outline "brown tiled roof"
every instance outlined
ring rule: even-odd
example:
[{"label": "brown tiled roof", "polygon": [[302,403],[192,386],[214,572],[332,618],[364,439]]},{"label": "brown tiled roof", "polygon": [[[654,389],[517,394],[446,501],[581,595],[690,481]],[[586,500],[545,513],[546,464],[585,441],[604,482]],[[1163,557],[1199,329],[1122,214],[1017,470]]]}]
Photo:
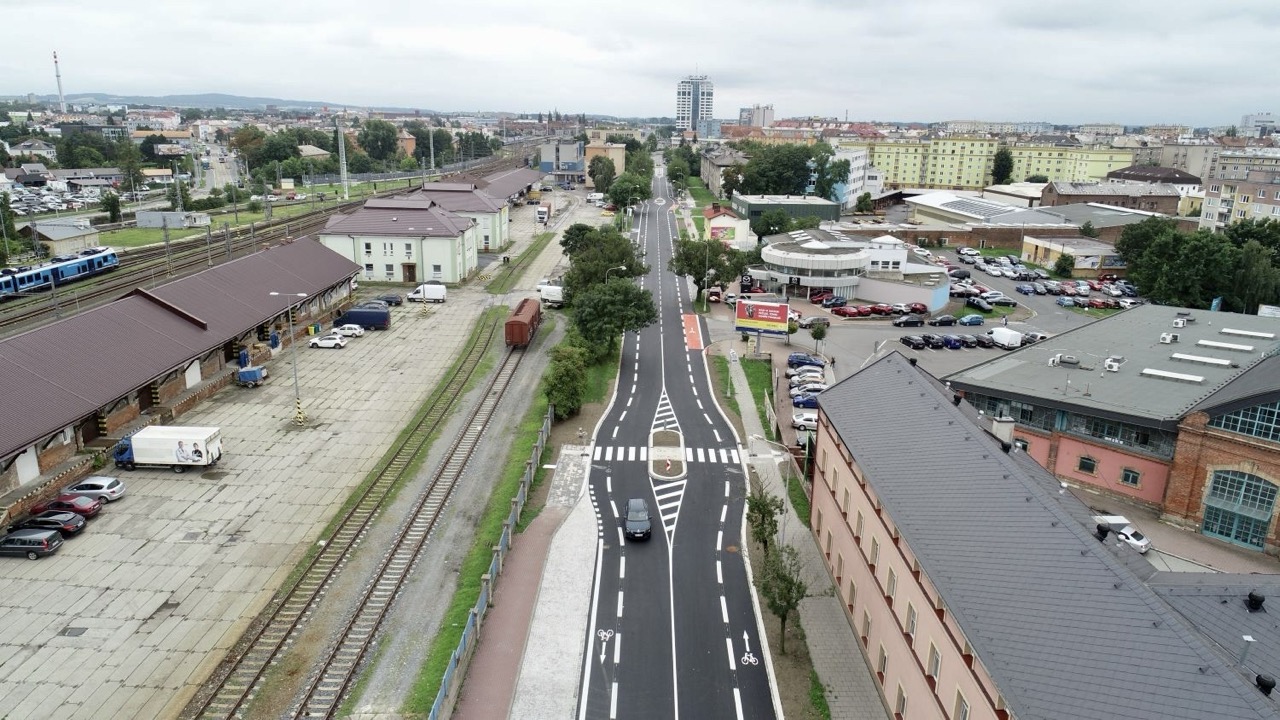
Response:
[{"label": "brown tiled roof", "polygon": [[0,458],[8,458],[39,439],[77,421],[156,378],[240,336],[279,313],[297,298],[268,295],[272,292],[318,294],[353,276],[360,268],[309,237],[227,263],[149,291],[139,290],[120,300],[10,338],[0,340],[0,394],[9,409],[0,425]]},{"label": "brown tiled roof", "polygon": [[415,195],[371,200],[350,215],[331,217],[322,234],[387,236],[400,237],[459,237],[473,224],[475,220],[457,215],[426,198]]}]

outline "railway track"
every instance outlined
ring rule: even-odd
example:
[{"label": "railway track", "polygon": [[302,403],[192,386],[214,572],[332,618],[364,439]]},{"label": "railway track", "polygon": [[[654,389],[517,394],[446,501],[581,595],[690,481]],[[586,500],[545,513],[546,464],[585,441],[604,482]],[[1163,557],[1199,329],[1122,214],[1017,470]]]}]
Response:
[{"label": "railway track", "polygon": [[[287,647],[393,491],[399,485],[458,402],[504,319],[487,317],[428,411],[419,419],[344,516],[293,585],[286,589],[247,639],[241,641],[210,682],[213,689],[191,705],[182,717],[206,720],[240,718],[268,669]],[[420,548],[442,510],[455,481],[473,450],[521,356],[509,353],[480,407],[488,409],[489,417],[474,415],[414,510],[411,520],[402,530],[392,552],[382,562],[375,582],[363,598],[338,647],[329,654],[323,670],[308,687],[303,708],[325,703],[324,698],[332,698],[325,716],[331,716],[404,577],[412,567],[413,555],[404,554],[409,546]],[[399,574],[390,591],[384,593],[384,579]],[[348,641],[363,642],[365,647],[352,650]],[[467,448],[460,463],[456,458],[460,448]],[[346,679],[334,682],[329,679],[345,673]]]}]

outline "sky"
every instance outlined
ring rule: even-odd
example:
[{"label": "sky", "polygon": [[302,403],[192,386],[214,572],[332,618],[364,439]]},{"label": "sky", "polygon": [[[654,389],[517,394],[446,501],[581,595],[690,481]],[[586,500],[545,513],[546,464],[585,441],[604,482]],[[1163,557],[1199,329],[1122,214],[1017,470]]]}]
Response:
[{"label": "sky", "polygon": [[302,2],[103,3],[99,0],[0,0],[0,16],[20,32],[7,32],[0,61],[0,95],[57,94],[52,54],[58,52],[65,94],[92,92],[134,95],[217,93],[325,102],[356,107],[400,107],[426,110],[588,113],[630,117],[675,116],[675,84],[689,74],[707,75],[715,85],[715,118],[736,119],[738,107],[772,103],[776,118],[817,116],[866,121],[984,120],[1218,126],[1238,124],[1243,113],[1280,111],[1273,51],[1280,26],[1280,0],[1161,0],[722,0],[412,2],[381,0],[308,0]]}]

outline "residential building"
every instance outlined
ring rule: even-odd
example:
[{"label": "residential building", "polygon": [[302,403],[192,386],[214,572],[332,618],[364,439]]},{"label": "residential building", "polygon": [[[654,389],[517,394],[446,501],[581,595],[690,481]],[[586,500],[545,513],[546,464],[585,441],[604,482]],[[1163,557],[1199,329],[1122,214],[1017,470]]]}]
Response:
[{"label": "residential building", "polygon": [[1199,178],[1204,182],[1216,176],[1218,154],[1225,148],[1214,140],[1180,140],[1176,142],[1167,142],[1160,147],[1160,154],[1156,164],[1184,171]]},{"label": "residential building", "polygon": [[425,184],[418,192],[409,196],[426,198],[441,208],[462,217],[472,219],[476,225],[475,229],[479,252],[489,252],[504,248],[510,243],[510,207],[504,198],[496,198],[472,183],[462,182],[441,183],[434,182]]},{"label": "residential building", "polygon": [[764,105],[755,104],[754,106],[741,108],[739,112],[738,124],[742,126],[767,127],[774,125],[774,108],[772,104]]},{"label": "residential building", "polygon": [[697,76],[690,75],[680,81],[677,86],[676,107],[676,127],[678,131],[696,131],[699,121],[713,118],[714,102],[714,85],[705,75]]},{"label": "residential building", "polygon": [[155,131],[176,131],[181,125],[181,115],[178,111],[170,110],[146,110],[130,109],[124,122],[131,132],[143,129],[148,132]]},{"label": "residential building", "polygon": [[1251,138],[1259,138],[1273,135],[1276,129],[1276,116],[1269,112],[1247,114],[1243,115],[1238,131],[1239,135]]},{"label": "residential building", "polygon": [[558,182],[566,182],[579,183],[585,182],[586,172],[586,165],[583,142],[570,142],[564,143],[550,142],[540,145],[540,157],[539,168],[544,174],[553,175]]},{"label": "residential building", "polygon": [[1015,134],[1030,135],[1046,133],[1053,131],[1053,125],[1046,122],[997,122],[970,120],[962,121],[947,121],[942,124],[945,132],[950,135],[1011,135]]},{"label": "residential building", "polygon": [[32,138],[10,146],[10,151],[12,155],[17,156],[30,155],[28,156],[39,157],[56,162],[57,156],[56,145],[37,138]]},{"label": "residential building", "polygon": [[1097,136],[1117,136],[1125,134],[1125,126],[1117,124],[1094,123],[1077,126],[1076,131],[1082,134],[1087,134]]},{"label": "residential building", "polygon": [[1249,172],[1244,180],[1212,180],[1207,183],[1202,211],[1199,221],[1199,229],[1221,230],[1231,223],[1246,219],[1261,220],[1280,220],[1280,168],[1271,171],[1257,170]]},{"label": "residential building", "polygon": [[707,118],[698,120],[695,127],[695,135],[698,140],[711,139],[720,139],[722,135],[722,121],[714,118]]},{"label": "residential building", "polygon": [[613,136],[632,139],[642,142],[646,139],[647,135],[644,129],[639,128],[621,127],[593,127],[586,130],[589,144],[605,143],[609,137]]},{"label": "residential building", "polygon": [[1186,126],[1174,125],[1150,125],[1143,128],[1143,133],[1149,135],[1161,138],[1170,139],[1175,139],[1186,136],[1191,135],[1191,128]]},{"label": "residential building", "polygon": [[1077,279],[1095,279],[1104,274],[1125,274],[1126,265],[1113,244],[1082,236],[1036,236],[1026,235],[1023,239],[1023,246],[1019,256],[1024,260],[1047,268],[1055,268],[1061,255],[1069,255],[1072,259],[1072,271],[1070,277]]},{"label": "residential building", "polygon": [[1096,181],[1105,178],[1108,172],[1133,165],[1133,151],[1109,147],[1062,147],[1039,145],[1017,145],[1009,148],[1013,156],[1012,180],[1021,180],[1038,175],[1043,176],[1050,182],[1083,182]]},{"label": "residential building", "polygon": [[414,155],[416,146],[416,137],[403,128],[400,128],[397,134],[397,149],[402,152],[411,159]]},{"label": "residential building", "polygon": [[849,171],[846,177],[833,185],[832,192],[834,201],[840,204],[843,211],[852,212],[856,206],[858,198],[865,193],[870,193],[873,198],[881,194],[882,186],[877,182],[868,183],[868,172],[878,177],[874,167],[869,166],[869,152],[864,147],[836,147],[832,162],[849,160]]},{"label": "residential building", "polygon": [[751,250],[757,247],[756,236],[751,232],[749,221],[739,217],[728,208],[717,202],[704,207],[702,211],[704,222],[706,238],[719,241],[730,249]]},{"label": "residential building", "polygon": [[1109,182],[1103,183],[1094,181],[1085,183],[1073,182],[1049,182],[1043,190],[1041,202],[1042,207],[1094,202],[1120,207],[1172,215],[1177,215],[1181,193],[1171,185],[1162,184]]},{"label": "residential building", "polygon": [[717,197],[725,197],[722,186],[724,173],[728,168],[742,166],[749,160],[749,156],[735,149],[725,146],[707,148],[700,156],[700,178],[710,192]]},{"label": "residential building", "polygon": [[363,279],[414,284],[430,280],[458,284],[477,271],[477,223],[471,219],[446,210],[427,197],[411,197],[372,199],[352,214],[332,217],[317,237],[323,245],[360,265]]},{"label": "residential building", "polygon": [[816,217],[822,220],[838,221],[840,214],[840,205],[820,197],[804,195],[751,195],[735,194],[730,201],[730,207],[739,216],[753,222],[767,211],[778,209],[785,211],[792,218]]},{"label": "residential building", "polygon": [[[1160,720],[1200,720],[1206,717],[1276,718],[1277,701],[1254,686],[1259,674],[1274,674],[1276,633],[1270,621],[1249,610],[1239,586],[1251,583],[1269,590],[1279,585],[1267,577],[1216,575],[1167,582],[1163,590],[1180,594],[1177,610],[1145,581],[1155,570],[1129,546],[1097,541],[1090,510],[1004,436],[1009,426],[981,415],[903,355],[894,350],[819,395],[810,530],[885,706],[894,717],[918,720],[990,720],[1018,718],[1104,718],[1124,707]],[[1246,663],[1239,655],[1239,628],[1258,629],[1264,657]]]},{"label": "residential building", "polygon": [[597,142],[593,141],[585,147],[585,165],[587,172],[586,183],[588,187],[595,188],[595,183],[589,173],[592,160],[599,155],[605,157],[613,162],[615,177],[622,174],[626,171],[626,144],[617,143]]},{"label": "residential building", "polygon": [[192,142],[192,137],[190,131],[181,131],[173,130],[169,131],[147,130],[135,130],[130,133],[130,138],[134,143],[139,145],[150,136],[159,136],[164,138],[166,144],[176,145],[184,149],[190,149]]},{"label": "residential building", "polygon": [[947,380],[977,408],[992,417],[1010,417],[1014,420],[1013,439],[1036,461],[1063,480],[1160,508],[1165,517],[1220,539],[1252,549],[1280,550],[1276,498],[1280,483],[1280,436],[1276,401],[1280,396],[1280,325],[1272,318],[1145,304],[949,376]]},{"label": "residential building", "polygon": [[1280,172],[1280,148],[1249,148],[1245,149],[1223,149],[1218,156],[1217,172],[1213,175],[1211,179],[1238,180],[1246,179],[1251,172],[1259,171]]}]

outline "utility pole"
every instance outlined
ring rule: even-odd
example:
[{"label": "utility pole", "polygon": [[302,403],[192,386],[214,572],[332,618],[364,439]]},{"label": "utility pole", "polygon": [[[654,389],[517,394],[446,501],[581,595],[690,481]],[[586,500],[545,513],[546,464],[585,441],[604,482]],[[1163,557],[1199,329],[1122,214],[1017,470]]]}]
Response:
[{"label": "utility pole", "polygon": [[342,186],[343,200],[349,200],[349,193],[345,147],[345,134],[339,125],[335,116],[335,127],[338,131],[338,145],[340,172],[340,181]]},{"label": "utility pole", "polygon": [[434,149],[434,129],[433,127],[429,136],[430,167],[433,174],[435,170]]}]

